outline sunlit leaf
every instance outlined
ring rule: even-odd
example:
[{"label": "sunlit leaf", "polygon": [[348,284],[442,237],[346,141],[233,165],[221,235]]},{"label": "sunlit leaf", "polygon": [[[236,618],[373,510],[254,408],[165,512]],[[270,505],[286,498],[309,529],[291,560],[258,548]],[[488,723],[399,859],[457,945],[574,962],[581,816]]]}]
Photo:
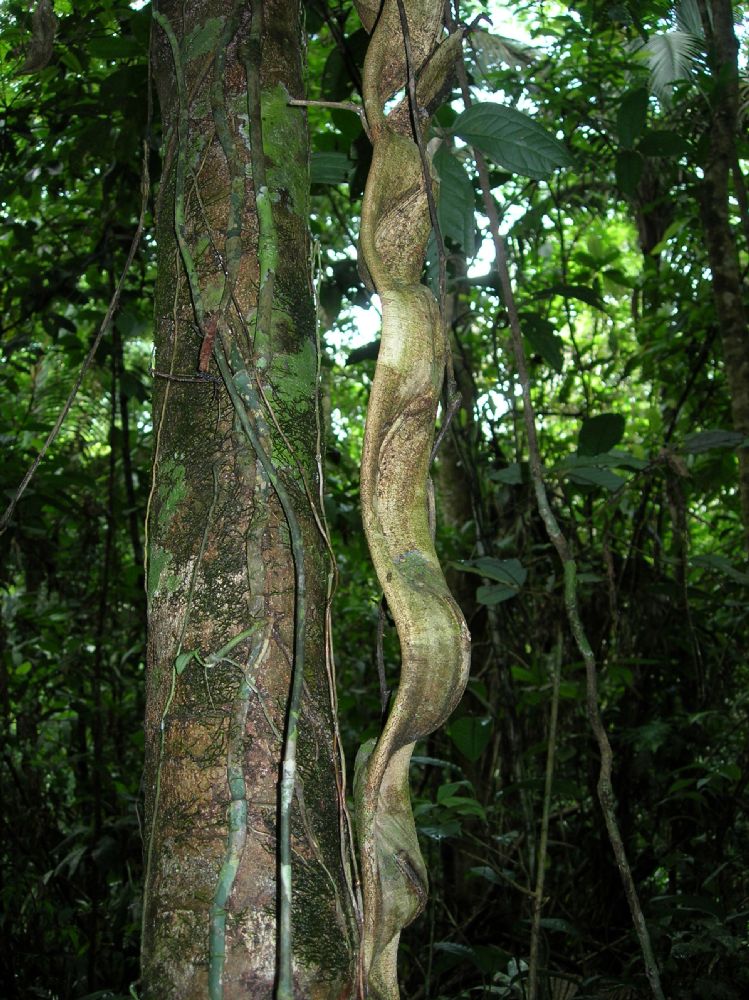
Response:
[{"label": "sunlit leaf", "polygon": [[515,109],[494,103],[484,102],[466,109],[456,120],[453,126],[454,133],[504,167],[514,173],[537,179],[544,179],[556,168],[571,164],[571,157],[562,143],[531,118]]},{"label": "sunlit leaf", "polygon": [[474,187],[463,164],[443,144],[434,156],[434,165],[440,180],[438,204],[438,214],[442,235],[463,249],[468,256],[472,255],[474,250]]},{"label": "sunlit leaf", "polygon": [[699,51],[699,40],[693,35],[680,29],[675,29],[670,31],[652,35],[639,52],[647,62],[650,72],[650,84],[652,90],[664,104],[670,101],[673,84],[687,78],[690,74],[696,57]]}]

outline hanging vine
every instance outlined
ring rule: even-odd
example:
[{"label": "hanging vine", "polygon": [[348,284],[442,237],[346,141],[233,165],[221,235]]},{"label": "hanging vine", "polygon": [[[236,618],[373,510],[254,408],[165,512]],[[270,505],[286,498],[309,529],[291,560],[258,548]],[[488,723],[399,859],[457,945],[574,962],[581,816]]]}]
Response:
[{"label": "hanging vine", "polygon": [[[424,907],[427,891],[426,867],[420,854],[410,802],[408,771],[414,744],[445,721],[462,695],[469,669],[469,636],[465,621],[445,582],[434,548],[428,508],[428,475],[437,409],[445,374],[445,340],[437,301],[421,279],[431,225],[428,191],[418,133],[443,97],[460,45],[459,31],[442,41],[442,4],[433,0],[362,2],[356,4],[364,26],[371,34],[363,75],[364,108],[373,145],[373,156],[362,208],[360,259],[382,301],[382,340],[368,410],[361,475],[362,516],[370,552],[398,632],[402,657],[400,682],[380,738],[360,748],[355,775],[355,801],[364,903],[360,972],[363,994],[384,1000],[398,997],[397,952],[400,932]],[[403,88],[407,95],[388,112],[385,104]],[[407,61],[401,6],[410,42]],[[409,100],[409,68],[416,80]]]}]

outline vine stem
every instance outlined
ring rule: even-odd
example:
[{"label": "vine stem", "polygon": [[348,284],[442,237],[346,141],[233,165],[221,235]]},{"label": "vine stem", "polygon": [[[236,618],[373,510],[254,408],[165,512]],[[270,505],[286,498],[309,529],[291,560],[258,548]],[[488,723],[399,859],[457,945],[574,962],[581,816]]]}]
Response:
[{"label": "vine stem", "polygon": [[413,63],[409,23],[403,0],[396,0],[402,32],[407,81],[407,91],[411,124],[421,163],[430,218],[438,254],[438,279],[440,324],[445,344],[445,377],[443,415],[441,426],[432,447],[430,458],[432,464],[451,422],[461,403],[461,396],[457,393],[452,354],[452,347],[446,325],[447,267],[447,255],[433,188],[433,181],[429,157],[424,142],[419,114],[415,70]]},{"label": "vine stem", "polygon": [[[584,661],[586,676],[586,698],[588,719],[599,750],[600,760],[597,793],[612,850],[619,871],[643,958],[647,977],[654,1000],[665,1000],[656,959],[616,816],[615,798],[612,781],[613,753],[599,707],[596,661],[580,616],[576,582],[577,571],[575,557],[549,503],[536,429],[535,414],[531,397],[531,382],[525,358],[520,321],[512,287],[505,244],[500,232],[498,216],[485,159],[479,150],[474,150],[479,176],[483,202],[495,251],[496,264],[502,296],[508,314],[512,352],[523,399],[524,421],[528,443],[530,472],[538,509],[549,538],[563,567],[565,608],[571,632]],[[467,108],[473,104],[463,61],[458,61],[458,76],[464,103]]]},{"label": "vine stem", "polygon": [[[285,513],[290,535],[295,574],[294,646],[291,686],[288,703],[286,729],[284,736],[279,807],[279,907],[277,927],[278,955],[278,973],[276,987],[276,1000],[293,1000],[292,877],[291,815],[296,779],[296,755],[304,673],[304,643],[306,592],[303,540],[299,524],[289,496],[272,462],[255,448]],[[247,91],[252,174],[256,201],[259,231],[260,284],[257,311],[257,330],[270,338],[272,318],[274,270],[278,256],[278,246],[266,173],[262,130],[260,72],[262,56],[262,8],[260,0],[253,0],[251,13],[252,17],[248,43],[244,50]],[[254,394],[248,378],[245,384],[246,396],[251,404]],[[244,423],[250,431],[248,413],[242,407]],[[230,378],[227,384],[230,394],[236,392]],[[226,378],[217,353],[221,374]],[[258,388],[265,399],[262,387],[258,380]]]},{"label": "vine stem", "polygon": [[547,753],[541,825],[536,866],[536,882],[534,892],[528,978],[528,1000],[538,1000],[538,974],[541,928],[541,917],[544,900],[543,896],[550,810],[555,760],[561,673],[562,645],[561,626],[557,642],[552,654],[552,696],[547,744]]}]

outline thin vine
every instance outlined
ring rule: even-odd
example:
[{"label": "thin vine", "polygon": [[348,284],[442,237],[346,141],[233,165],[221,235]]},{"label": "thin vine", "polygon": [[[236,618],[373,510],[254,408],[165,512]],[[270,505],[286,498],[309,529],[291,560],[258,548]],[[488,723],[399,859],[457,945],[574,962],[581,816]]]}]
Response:
[{"label": "thin vine", "polygon": [[[643,957],[646,975],[655,1000],[665,1000],[656,959],[616,817],[615,797],[612,782],[613,753],[601,716],[598,697],[596,661],[580,616],[577,594],[577,568],[574,556],[549,502],[536,430],[535,415],[530,389],[531,383],[525,358],[521,326],[509,271],[506,248],[499,229],[499,221],[484,157],[479,150],[474,150],[484,205],[494,246],[496,263],[502,296],[509,319],[511,347],[523,401],[523,415],[528,443],[530,472],[539,512],[549,538],[562,564],[564,577],[564,601],[570,629],[583,659],[586,673],[586,697],[588,718],[599,749],[600,763],[597,791],[609,839],[620,874]],[[472,101],[464,64],[461,60],[458,64],[458,76],[465,107],[471,106]]]}]

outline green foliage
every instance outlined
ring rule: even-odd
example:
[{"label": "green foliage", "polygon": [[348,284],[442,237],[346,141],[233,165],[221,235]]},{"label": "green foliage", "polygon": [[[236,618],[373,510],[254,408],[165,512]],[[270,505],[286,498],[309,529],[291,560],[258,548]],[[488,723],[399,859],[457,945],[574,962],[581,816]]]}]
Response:
[{"label": "green foliage", "polygon": [[[455,136],[486,152],[507,237],[552,505],[575,546],[581,612],[599,663],[600,702],[613,748],[618,815],[669,996],[737,999],[746,995],[747,799],[747,585],[736,480],[737,455],[746,438],[733,427],[697,193],[710,138],[710,103],[721,88],[703,62],[704,41],[690,21],[675,39],[661,4],[607,7],[588,3],[571,8],[532,4],[516,14],[533,45],[482,30],[470,33],[470,84],[500,100],[437,114],[440,223],[446,237],[454,364],[464,400],[435,462],[439,551],[474,638],[473,680],[453,719],[414,757],[415,812],[430,873],[430,904],[405,940],[401,973],[404,997],[521,996],[525,984],[555,656],[561,636],[562,672],[541,934],[547,996],[574,984],[576,999],[647,996],[639,954],[595,797],[596,754],[589,735],[583,665],[565,629],[561,573],[536,512],[518,398],[507,353],[507,305],[498,294],[471,159]],[[151,448],[148,367],[154,247],[147,241],[129,276],[117,325],[108,334],[68,420],[24,497],[0,545],[0,712],[4,822],[0,875],[0,975],[9,997],[81,997],[105,990],[123,997],[136,979],[141,849],[138,818],[145,622],[140,554]],[[140,141],[149,134],[157,176],[158,121],[148,131],[145,74],[150,15],[126,4],[58,4],[52,61],[39,72],[19,75],[32,26],[29,6],[9,2],[0,13],[2,80],[0,291],[3,306],[0,396],[4,498],[8,501],[58,413],[119,276],[140,203]],[[313,234],[321,243],[320,291],[328,429],[326,506],[340,575],[334,604],[341,732],[348,752],[378,731],[382,710],[376,636],[381,618],[386,688],[395,685],[398,645],[368,562],[358,511],[358,467],[375,338],[367,291],[353,260],[369,147],[357,114],[312,107]],[[310,99],[356,100],[364,41],[349,4],[307,3]],[[744,271],[748,252],[738,199],[730,205]],[[651,68],[631,56],[637,38],[648,38]],[[739,169],[745,174],[747,142],[739,136]]]},{"label": "green foliage", "polygon": [[452,129],[456,135],[488,156],[501,166],[520,175],[538,179],[545,179],[554,168],[567,165],[572,161],[563,145],[531,118],[513,108],[491,103],[475,104],[461,113],[453,124]]},{"label": "green foliage", "polygon": [[[145,610],[142,575],[142,524],[146,501],[150,439],[147,368],[151,317],[151,250],[146,248],[128,278],[116,327],[108,331],[65,425],[25,494],[0,545],[0,663],[3,812],[3,836],[0,851],[0,977],[6,997],[80,997],[104,988],[123,997],[138,974],[140,843],[138,803],[143,744],[142,731]],[[30,5],[5,4],[0,19],[2,127],[0,201],[4,224],[0,248],[3,363],[0,367],[0,432],[3,444],[3,503],[5,507],[54,422],[104,314],[134,232],[140,204],[140,162],[147,115],[145,80],[150,13],[121,4],[56,4],[57,28],[48,66],[19,76],[31,29]]]}]

